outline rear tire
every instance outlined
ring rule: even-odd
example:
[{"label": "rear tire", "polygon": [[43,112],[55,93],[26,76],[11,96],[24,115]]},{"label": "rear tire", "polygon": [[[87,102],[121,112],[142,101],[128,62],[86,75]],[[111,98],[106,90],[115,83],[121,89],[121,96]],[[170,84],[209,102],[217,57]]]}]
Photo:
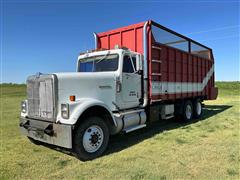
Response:
[{"label": "rear tire", "polygon": [[73,147],[78,159],[82,160],[83,161],[91,160],[96,158],[103,154],[103,153],[106,149],[109,141],[109,130],[107,125],[102,118],[98,117],[91,117],[89,118],[88,118],[77,127],[74,138],[74,142]]},{"label": "rear tire", "polygon": [[184,102],[183,110],[182,113],[183,121],[189,123],[187,122],[191,122],[193,117],[193,106],[191,101],[189,100],[188,100]]},{"label": "rear tire", "polygon": [[198,99],[194,101],[193,104],[194,114],[193,114],[196,119],[200,118],[202,114],[202,104],[200,99]]}]

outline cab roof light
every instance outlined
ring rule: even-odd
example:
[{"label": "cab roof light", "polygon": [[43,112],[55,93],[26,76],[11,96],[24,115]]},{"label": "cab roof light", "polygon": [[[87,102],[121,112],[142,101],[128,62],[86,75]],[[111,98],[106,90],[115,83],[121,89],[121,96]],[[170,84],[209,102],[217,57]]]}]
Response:
[{"label": "cab roof light", "polygon": [[103,48],[99,48],[97,49],[87,50],[87,52],[81,52],[80,55],[82,55],[93,52],[104,51],[108,49]]},{"label": "cab roof light", "polygon": [[116,44],[115,43],[114,49],[121,49],[126,50],[130,50],[130,49],[124,46],[121,47],[120,45]]}]

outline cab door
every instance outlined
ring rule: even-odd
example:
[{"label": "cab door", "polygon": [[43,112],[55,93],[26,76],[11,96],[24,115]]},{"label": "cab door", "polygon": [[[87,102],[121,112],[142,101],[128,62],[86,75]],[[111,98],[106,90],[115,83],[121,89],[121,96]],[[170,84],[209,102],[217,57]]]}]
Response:
[{"label": "cab door", "polygon": [[122,90],[121,94],[122,98],[121,97],[124,107],[125,108],[129,108],[136,107],[140,104],[141,92],[141,74],[138,73],[137,68],[137,56],[132,54],[125,54],[123,58],[122,77]]}]

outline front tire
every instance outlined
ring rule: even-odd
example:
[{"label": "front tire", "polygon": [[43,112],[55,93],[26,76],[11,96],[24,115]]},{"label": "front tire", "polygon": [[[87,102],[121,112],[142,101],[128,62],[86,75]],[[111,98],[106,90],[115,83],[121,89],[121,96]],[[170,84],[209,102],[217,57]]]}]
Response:
[{"label": "front tire", "polygon": [[75,132],[74,141],[74,145],[73,143],[75,154],[76,152],[77,158],[78,158],[83,161],[91,160],[96,158],[103,154],[107,147],[109,139],[109,130],[107,125],[102,118],[96,117],[91,117],[86,119],[83,123],[78,126]]}]

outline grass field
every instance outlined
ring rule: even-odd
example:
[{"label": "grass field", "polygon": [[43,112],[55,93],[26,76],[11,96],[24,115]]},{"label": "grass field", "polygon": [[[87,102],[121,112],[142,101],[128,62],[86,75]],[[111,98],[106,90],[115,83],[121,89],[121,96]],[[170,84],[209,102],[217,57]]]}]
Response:
[{"label": "grass field", "polygon": [[153,124],[152,126],[126,135],[119,135],[112,137],[106,154],[100,158],[87,162],[81,162],[74,157],[42,146],[37,146],[30,143],[26,137],[20,135],[18,128],[20,105],[20,101],[25,98],[25,85],[1,85],[1,117],[0,121],[1,133],[1,145],[0,149],[1,163],[1,172],[0,179],[108,179],[205,179],[240,179],[240,82],[228,83],[220,82],[216,84],[219,88],[219,98],[215,101],[206,101],[203,118],[198,121],[188,124],[179,123],[175,120],[165,121]]}]

